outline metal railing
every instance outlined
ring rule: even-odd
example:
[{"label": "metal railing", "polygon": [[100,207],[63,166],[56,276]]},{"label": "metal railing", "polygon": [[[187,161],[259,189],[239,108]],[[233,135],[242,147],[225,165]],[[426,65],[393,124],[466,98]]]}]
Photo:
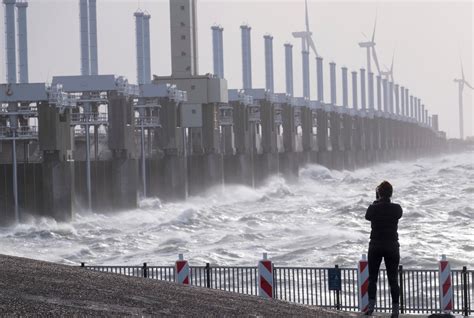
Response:
[{"label": "metal railing", "polygon": [[108,114],[106,113],[72,113],[71,116],[71,125],[82,125],[86,124],[93,125],[107,125],[108,123]]},{"label": "metal railing", "polygon": [[[359,311],[358,282],[357,268],[341,268],[341,291],[329,291],[328,274],[329,268],[297,267],[275,267],[273,272],[274,282],[274,298],[295,303],[349,311]],[[438,270],[407,270],[400,266],[399,271],[400,295],[400,307],[401,313],[431,313],[440,311],[439,284],[439,275]],[[206,266],[190,266],[190,284],[199,287],[210,288],[250,295],[258,295],[258,272],[257,267],[240,266],[236,267],[224,266],[212,266],[206,263]],[[474,313],[474,272],[465,267],[461,270],[452,270],[453,312],[467,316]],[[149,266],[145,263],[141,266],[86,266],[83,262],[80,266],[90,270],[169,281],[175,281],[175,270],[173,266]],[[376,311],[391,312],[391,301],[390,290],[385,270],[381,268],[378,282]]]},{"label": "metal railing", "polygon": [[147,128],[152,128],[161,127],[160,118],[155,116],[147,116],[143,117],[139,117],[135,118],[135,127],[138,128],[142,128],[140,127]]}]

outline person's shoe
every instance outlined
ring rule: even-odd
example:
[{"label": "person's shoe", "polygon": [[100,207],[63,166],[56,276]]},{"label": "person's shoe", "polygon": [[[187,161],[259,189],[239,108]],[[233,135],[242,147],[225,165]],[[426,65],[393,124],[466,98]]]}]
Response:
[{"label": "person's shoe", "polygon": [[399,316],[399,303],[392,303],[392,311],[391,318],[398,318]]},{"label": "person's shoe", "polygon": [[364,314],[364,315],[371,316],[372,316],[375,308],[375,303],[376,303],[375,299],[369,299],[368,309]]}]

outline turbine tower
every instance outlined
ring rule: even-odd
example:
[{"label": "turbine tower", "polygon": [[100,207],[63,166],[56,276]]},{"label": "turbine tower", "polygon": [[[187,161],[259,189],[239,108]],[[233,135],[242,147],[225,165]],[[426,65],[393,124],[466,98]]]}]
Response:
[{"label": "turbine tower", "polygon": [[459,102],[459,121],[460,135],[460,139],[463,140],[464,139],[463,114],[463,95],[464,85],[465,85],[474,90],[474,89],[465,79],[463,68],[462,59],[461,62],[461,70],[462,78],[460,79],[454,79],[454,82],[458,83],[458,87],[459,97],[458,96]]},{"label": "turbine tower", "polygon": [[309,22],[308,11],[307,0],[305,0],[305,21],[306,29],[305,31],[295,32],[292,33],[293,37],[301,39],[302,47],[302,58],[303,64],[302,62],[303,71],[302,69],[303,79],[303,97],[309,98],[310,96],[309,68],[309,49],[311,48],[317,58],[319,56],[317,52],[316,47],[312,38],[312,33],[309,28]]},{"label": "turbine tower", "polygon": [[377,69],[378,75],[382,76],[378,61],[378,60],[375,48],[376,42],[375,44],[375,39],[377,20],[377,16],[376,16],[371,40],[370,41],[362,42],[359,43],[359,47],[366,48],[367,54],[367,73],[372,73],[371,65],[371,61],[373,57],[373,59]]}]

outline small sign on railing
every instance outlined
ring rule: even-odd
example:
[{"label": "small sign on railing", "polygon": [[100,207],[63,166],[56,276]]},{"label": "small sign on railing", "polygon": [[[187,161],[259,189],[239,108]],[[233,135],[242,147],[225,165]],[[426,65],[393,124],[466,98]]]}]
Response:
[{"label": "small sign on railing", "polygon": [[329,268],[328,271],[328,284],[329,290],[340,291],[341,289],[341,269],[339,268]]}]

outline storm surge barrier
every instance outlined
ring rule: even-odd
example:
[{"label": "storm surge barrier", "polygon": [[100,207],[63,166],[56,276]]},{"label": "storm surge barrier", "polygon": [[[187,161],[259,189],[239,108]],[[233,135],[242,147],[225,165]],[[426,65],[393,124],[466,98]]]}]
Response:
[{"label": "storm surge barrier", "polygon": [[[360,311],[359,280],[358,268],[300,267],[289,267],[273,266],[273,298],[295,303],[348,311]],[[406,269],[400,266],[398,271],[400,287],[400,307],[401,313],[432,313],[441,311],[440,286],[440,275],[437,269],[430,270],[422,269]],[[189,285],[258,296],[259,292],[259,272],[257,266],[217,266],[208,263],[204,266],[189,266]],[[460,270],[451,270],[452,292],[452,312],[466,316],[473,314],[474,294],[474,271],[464,267]],[[150,266],[145,263],[141,266],[91,266],[81,263],[81,267],[90,270],[175,282],[177,278],[175,266]],[[378,282],[376,311],[391,312],[390,288],[388,282],[385,269],[381,269]],[[340,273],[338,290],[331,290],[333,283],[330,272],[335,269]]]}]

